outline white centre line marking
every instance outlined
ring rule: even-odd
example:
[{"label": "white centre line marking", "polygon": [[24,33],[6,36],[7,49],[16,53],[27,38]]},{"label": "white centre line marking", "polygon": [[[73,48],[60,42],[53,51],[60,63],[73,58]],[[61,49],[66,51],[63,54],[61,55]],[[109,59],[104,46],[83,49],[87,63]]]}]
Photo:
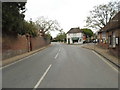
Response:
[{"label": "white centre line marking", "polygon": [[57,58],[59,53],[58,52],[54,58],[56,59]]},{"label": "white centre line marking", "polygon": [[44,78],[50,69],[52,65],[51,63],[48,68],[47,68],[45,72],[39,80],[36,85],[35,85],[33,90],[35,90],[37,87],[38,89],[38,87],[41,83]]},{"label": "white centre line marking", "polygon": [[60,51],[62,49],[59,49],[59,53]]},{"label": "white centre line marking", "polygon": [[109,63],[102,57],[94,51],[91,51],[98,56],[100,58],[108,65],[117,72],[119,71]]},{"label": "white centre line marking", "polygon": [[59,48],[58,52],[54,58],[56,59],[58,57],[60,50]]}]

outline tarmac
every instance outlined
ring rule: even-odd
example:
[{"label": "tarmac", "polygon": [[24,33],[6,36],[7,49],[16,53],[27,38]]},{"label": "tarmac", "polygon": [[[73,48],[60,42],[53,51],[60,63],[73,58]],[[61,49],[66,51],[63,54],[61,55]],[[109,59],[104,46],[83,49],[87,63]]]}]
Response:
[{"label": "tarmac", "polygon": [[[108,49],[105,49],[101,48],[94,44],[84,44],[80,46],[83,48],[84,48],[88,49],[93,50],[108,60],[112,63],[119,67],[120,67],[119,60],[120,62],[120,59],[114,56],[109,53]],[[19,55],[16,56],[11,58],[6,59],[2,61],[2,66],[3,66],[7,65],[16,61],[19,61],[21,59],[31,55],[44,49],[50,46],[51,46],[51,44],[46,46],[45,46],[39,49],[32,51]]]},{"label": "tarmac", "polygon": [[51,44],[46,46],[45,46],[35,50],[21,54],[22,55],[19,55],[6,59],[2,61],[2,66],[0,64],[0,67],[2,67],[4,66],[12,63],[20,60],[21,59],[29,56],[42,50],[47,48],[47,47],[51,46]]},{"label": "tarmac", "polygon": [[45,49],[41,51],[31,55],[19,60],[20,61],[19,63],[15,63],[7,67],[3,68],[2,69],[2,87],[5,88],[30,88],[34,90],[36,90],[40,88],[97,88],[112,88],[115,90],[114,88],[118,88],[118,71],[117,67],[104,59],[96,53],[91,50],[90,50],[80,47],[80,45],[67,45],[60,43],[54,42],[56,43],[52,43],[51,42],[52,46]]}]

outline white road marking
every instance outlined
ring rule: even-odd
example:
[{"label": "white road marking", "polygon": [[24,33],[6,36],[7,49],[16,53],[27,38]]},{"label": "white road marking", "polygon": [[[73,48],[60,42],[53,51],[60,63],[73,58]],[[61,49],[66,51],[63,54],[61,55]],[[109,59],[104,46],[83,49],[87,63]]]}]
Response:
[{"label": "white road marking", "polygon": [[62,49],[59,49],[59,53],[61,50]]},{"label": "white road marking", "polygon": [[60,51],[61,51],[60,48],[54,58],[56,59],[58,56]]},{"label": "white road marking", "polygon": [[48,68],[47,68],[45,72],[39,80],[36,85],[35,85],[33,90],[35,90],[37,87],[38,89],[38,87],[41,83],[44,78],[50,69],[52,65],[51,63]]},{"label": "white road marking", "polygon": [[91,51],[98,56],[100,58],[108,65],[117,72],[119,71],[114,67],[102,57],[94,51]]},{"label": "white road marking", "polygon": [[26,57],[24,57],[21,59],[10,64],[6,65],[2,67],[0,67],[0,69],[3,69],[15,64],[24,60],[35,55],[39,53],[38,51],[37,53],[30,55]]},{"label": "white road marking", "polygon": [[59,53],[58,52],[54,58],[56,59],[58,57]]}]

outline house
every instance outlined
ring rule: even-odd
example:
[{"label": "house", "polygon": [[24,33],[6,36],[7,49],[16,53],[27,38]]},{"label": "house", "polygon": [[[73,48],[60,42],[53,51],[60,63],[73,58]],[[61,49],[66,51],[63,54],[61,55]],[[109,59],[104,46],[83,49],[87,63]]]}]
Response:
[{"label": "house", "polygon": [[68,45],[69,44],[82,44],[85,38],[85,36],[83,32],[83,31],[78,28],[72,28],[67,32],[66,36],[68,37],[66,37]]},{"label": "house", "polygon": [[100,47],[108,49],[111,54],[117,57],[120,57],[120,52],[119,54],[120,50],[120,10],[107,24],[106,26],[101,29],[98,33],[98,37],[99,43],[98,44]]}]

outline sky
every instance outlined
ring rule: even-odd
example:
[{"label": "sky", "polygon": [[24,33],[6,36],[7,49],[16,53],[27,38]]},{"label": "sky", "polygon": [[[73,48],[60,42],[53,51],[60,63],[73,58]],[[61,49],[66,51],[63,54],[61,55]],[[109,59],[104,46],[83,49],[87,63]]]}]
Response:
[{"label": "sky", "polygon": [[[85,24],[86,25],[85,21],[87,16],[89,16],[89,12],[94,9],[93,8],[93,7],[101,4],[106,4],[110,1],[115,1],[113,0],[27,0],[27,4],[26,5],[27,11],[25,13],[25,18],[26,20],[30,20],[31,17],[33,22],[34,21],[38,19],[36,18],[43,16],[52,20],[57,20],[59,23],[61,27],[64,31],[65,32],[69,31],[71,27],[72,28],[77,27],[84,28]],[[51,31],[51,35],[54,37],[60,32],[53,31],[52,33]]]}]

